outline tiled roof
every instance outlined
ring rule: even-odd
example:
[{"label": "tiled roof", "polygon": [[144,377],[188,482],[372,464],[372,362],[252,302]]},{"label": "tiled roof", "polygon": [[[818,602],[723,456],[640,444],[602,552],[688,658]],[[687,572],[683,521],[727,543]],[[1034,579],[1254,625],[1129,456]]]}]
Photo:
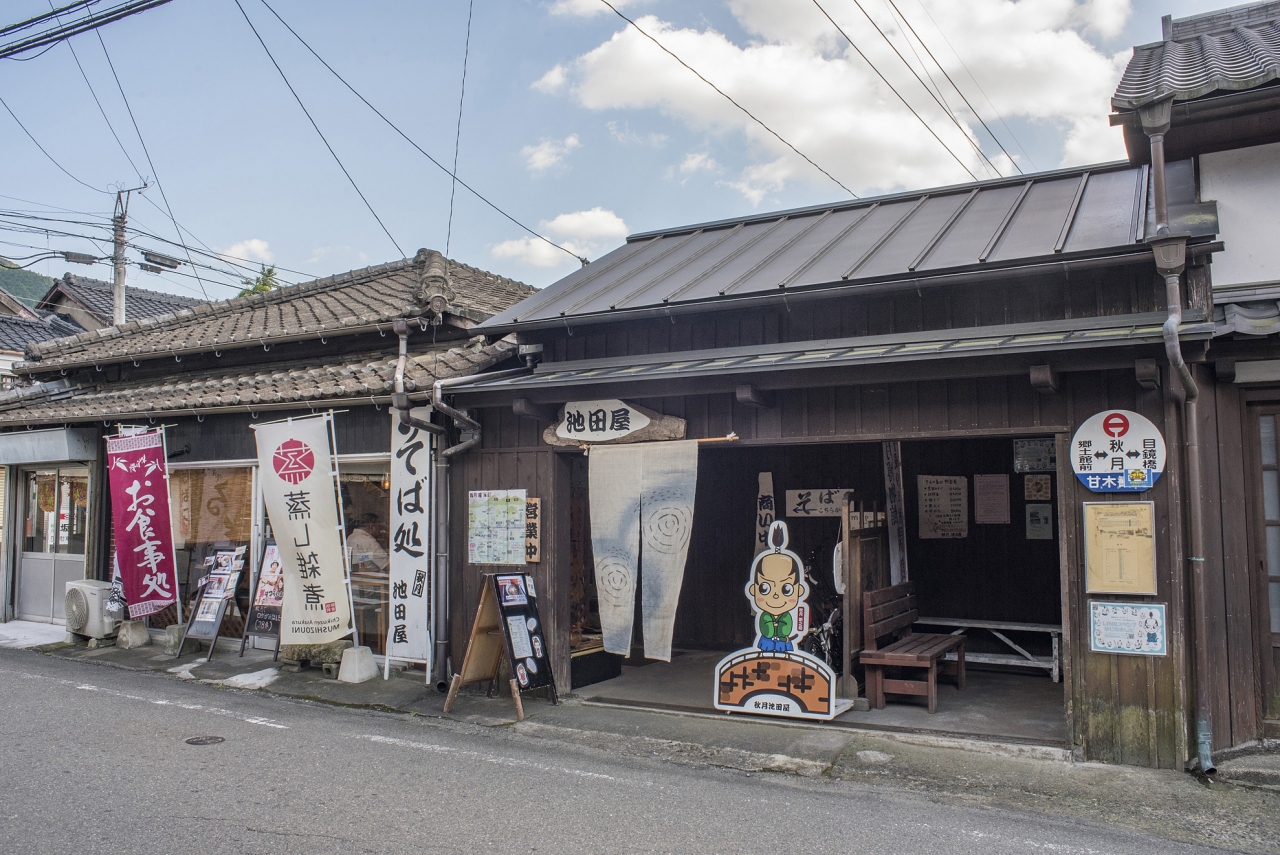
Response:
[{"label": "tiled roof", "polygon": [[[110,324],[113,316],[113,283],[67,273],[58,281],[45,300],[59,288],[67,293],[104,324]],[[201,300],[130,286],[126,286],[126,320],[135,320],[167,314],[199,304]],[[42,299],[41,308],[49,308]]]},{"label": "tiled roof", "polygon": [[1265,2],[1213,12],[1185,19],[1166,21],[1165,41],[1136,47],[1112,101],[1115,111],[1133,110],[1172,95],[1175,101],[1189,101],[1220,90],[1244,90],[1261,86],[1280,77],[1280,2]]},{"label": "tiled roof", "polygon": [[[39,365],[26,364],[25,368],[41,370],[103,364],[164,354],[212,351],[271,342],[354,333],[385,325],[397,318],[422,314],[422,307],[415,305],[414,292],[420,281],[412,259],[405,259],[252,295],[198,305],[169,314],[78,335],[74,339],[31,346],[27,355]],[[448,313],[479,322],[536,292],[531,286],[451,260],[449,270],[453,295]]]},{"label": "tiled roof", "polygon": [[[162,413],[185,414],[224,411],[266,411],[317,406],[339,400],[386,401],[394,389],[395,358],[384,352],[350,355],[329,363],[320,359],[272,365],[256,370],[245,367],[180,375],[168,379],[67,387],[61,383],[50,385],[44,395],[32,389],[0,396],[0,425],[43,424],[157,415]],[[503,341],[486,347],[478,337],[465,346],[411,356],[406,363],[405,388],[409,394],[428,392],[434,380],[477,373],[509,357],[516,345]]]},{"label": "tiled roof", "polygon": [[0,351],[15,353],[23,353],[29,344],[58,338],[77,333],[81,331],[79,327],[64,320],[55,315],[44,319],[33,319],[0,313]]}]

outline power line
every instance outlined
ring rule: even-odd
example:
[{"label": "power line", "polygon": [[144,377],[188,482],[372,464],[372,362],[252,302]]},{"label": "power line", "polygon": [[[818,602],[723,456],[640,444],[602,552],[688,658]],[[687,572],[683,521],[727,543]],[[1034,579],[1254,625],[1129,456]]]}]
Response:
[{"label": "power line", "polygon": [[[905,59],[897,48],[866,11],[860,0],[853,0],[854,4],[885,42],[902,62],[944,113],[960,132],[964,139],[987,164],[998,178],[1001,174],[981,149],[970,137],[966,129],[939,98],[935,95],[923,81],[910,63]],[[827,14],[828,20],[832,19]],[[818,5],[817,0],[813,1]],[[842,29],[841,34],[845,35]]]},{"label": "power line", "polygon": [[[30,36],[20,38],[0,46],[0,58],[14,58],[19,54],[40,48],[50,46],[82,33],[96,30],[105,25],[168,3],[172,0],[127,0],[103,12],[97,17],[87,7],[93,3],[82,4],[87,13],[84,17],[65,25],[61,24]],[[12,25],[8,30],[28,28],[36,18],[22,24]],[[65,10],[55,10],[40,17],[47,21],[49,16],[56,16]],[[64,9],[75,9],[76,4]]]},{"label": "power line", "polygon": [[599,0],[642,35],[679,63],[766,131],[840,187],[854,198],[860,198],[857,194],[799,150],[725,92],[719,88],[651,35],[606,0]]},{"label": "power line", "polygon": [[[169,217],[174,223],[179,242],[183,244],[184,250],[190,262],[190,252],[183,243],[181,231],[177,227],[175,219],[166,193],[150,155],[131,107],[100,32],[96,32],[97,37],[108,63],[110,69],[142,148],[153,177],[159,189]],[[205,298],[209,299],[206,292]],[[203,282],[201,286],[203,292]],[[197,281],[199,277],[197,272]]]},{"label": "power line", "polygon": [[880,71],[827,12],[817,0],[812,1],[819,10],[882,81],[933,137],[952,157],[971,178],[976,181],[977,177],[931,127],[887,79]]},{"label": "power line", "polygon": [[102,0],[79,0],[66,6],[54,9],[50,12],[39,15],[21,22],[0,28],[0,36],[6,35],[23,30],[57,17],[62,14],[102,2]]},{"label": "power line", "polygon": [[515,218],[457,176],[456,171],[452,171],[433,157],[397,126],[349,83],[302,38],[274,9],[266,0],[260,0],[263,4],[298,41],[330,72],[354,95],[395,132],[415,149],[460,186],[466,189],[487,206],[530,235],[584,263],[586,259],[545,237]]},{"label": "power line", "polygon": [[[139,170],[121,141],[105,111],[74,49],[73,43],[69,39],[66,43],[81,74],[102,116],[118,146],[134,170],[140,181],[145,182]],[[52,8],[52,0],[49,1]]]},{"label": "power line", "polygon": [[[1014,159],[978,112],[959,88],[946,70],[937,60],[928,46],[915,30],[913,26],[897,6],[894,0],[886,0],[921,46],[929,57],[942,73],[950,85],[961,98],[970,111],[978,120],[991,138],[1014,166],[1020,174],[1024,174]],[[912,44],[908,38],[908,45]]]},{"label": "power line", "polygon": [[1017,136],[1004,120],[1002,116],[981,85],[936,21],[922,0],[916,0],[922,9],[967,74],[1004,128],[1028,160],[1033,169],[1038,169],[1034,161]]},{"label": "power line", "polygon": [[258,31],[245,11],[239,0],[235,0],[236,4],[255,36],[291,93],[328,150],[368,209],[402,257],[407,257],[356,183],[353,178],[324,135],[270,51]]},{"label": "power line", "polygon": [[[457,124],[455,138],[455,148],[452,173],[456,176],[460,147],[460,136],[466,79],[467,65],[469,54],[469,47],[474,0],[470,0],[469,5],[465,40]],[[451,183],[451,188],[448,219],[445,256],[448,257],[451,244],[452,223],[457,182],[455,177]]]},{"label": "power line", "polygon": [[93,186],[82,180],[71,173],[58,162],[36,139],[2,98],[0,96],[0,103],[27,136],[45,156],[51,162],[61,171],[75,182],[89,189],[111,196],[109,192]]}]

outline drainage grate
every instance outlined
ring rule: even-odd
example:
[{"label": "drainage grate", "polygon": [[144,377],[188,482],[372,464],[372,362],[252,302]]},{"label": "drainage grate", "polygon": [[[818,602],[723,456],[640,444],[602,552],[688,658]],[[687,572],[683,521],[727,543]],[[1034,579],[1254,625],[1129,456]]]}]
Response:
[{"label": "drainage grate", "polygon": [[185,740],[186,744],[197,746],[204,746],[218,744],[225,741],[224,737],[207,735],[194,737]]}]

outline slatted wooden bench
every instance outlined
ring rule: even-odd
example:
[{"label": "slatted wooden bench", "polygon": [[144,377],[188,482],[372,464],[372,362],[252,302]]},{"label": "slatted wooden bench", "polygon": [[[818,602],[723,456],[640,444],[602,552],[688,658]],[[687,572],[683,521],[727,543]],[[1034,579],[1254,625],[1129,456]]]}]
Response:
[{"label": "slatted wooden bench", "polygon": [[[927,697],[929,713],[936,713],[938,664],[953,649],[956,653],[955,672],[959,689],[965,688],[965,640],[962,635],[913,633],[912,626],[918,619],[917,601],[912,583],[908,582],[864,594],[864,648],[859,658],[866,671],[866,689],[869,705],[877,710],[885,707],[885,694],[902,694]],[[910,669],[927,669],[926,680],[886,679],[884,670],[891,667]],[[882,648],[877,645],[885,636],[897,636],[897,640]]]}]

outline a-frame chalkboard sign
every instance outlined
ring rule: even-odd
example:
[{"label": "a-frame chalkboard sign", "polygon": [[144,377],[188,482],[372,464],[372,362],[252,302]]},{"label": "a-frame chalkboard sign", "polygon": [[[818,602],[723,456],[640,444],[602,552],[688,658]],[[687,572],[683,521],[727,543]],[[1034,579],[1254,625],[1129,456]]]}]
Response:
[{"label": "a-frame chalkboard sign", "polygon": [[521,691],[549,686],[552,704],[558,703],[558,696],[553,677],[544,628],[538,613],[536,591],[532,577],[524,573],[486,575],[461,671],[453,677],[444,708],[445,713],[451,711],[461,686],[483,682],[489,682],[489,697],[494,695],[501,659],[505,654],[511,676],[509,685],[519,722],[524,718]]}]

